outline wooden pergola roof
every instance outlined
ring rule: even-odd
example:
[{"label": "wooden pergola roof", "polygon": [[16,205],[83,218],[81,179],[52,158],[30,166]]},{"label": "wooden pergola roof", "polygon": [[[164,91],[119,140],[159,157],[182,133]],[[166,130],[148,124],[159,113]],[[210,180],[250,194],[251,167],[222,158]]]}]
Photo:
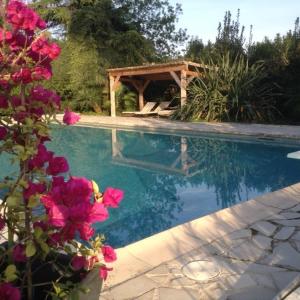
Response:
[{"label": "wooden pergola roof", "polygon": [[189,61],[175,61],[173,62],[158,64],[152,64],[120,68],[108,69],[107,71],[109,76],[110,84],[111,113],[111,117],[116,115],[115,102],[115,91],[120,83],[120,82],[131,83],[137,90],[139,94],[139,108],[142,109],[144,105],[144,92],[151,81],[156,81],[160,80],[164,81],[174,80],[180,88],[181,92],[181,106],[186,102],[186,89],[188,85],[193,78],[201,76],[204,70],[210,67]]}]

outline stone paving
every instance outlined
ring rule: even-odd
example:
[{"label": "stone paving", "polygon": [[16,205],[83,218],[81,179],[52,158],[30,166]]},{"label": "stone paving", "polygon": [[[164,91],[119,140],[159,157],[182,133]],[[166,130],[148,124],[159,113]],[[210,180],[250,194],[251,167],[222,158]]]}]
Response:
[{"label": "stone paving", "polygon": [[[280,191],[259,198],[251,201],[266,203],[266,198],[274,197],[268,206],[272,213],[263,219],[258,220],[230,233],[205,244],[201,245],[186,253],[168,261],[164,261],[160,264],[125,281],[105,286],[100,298],[104,300],[134,299],[145,300],[188,300],[192,299],[253,300],[271,300],[294,279],[300,275],[300,204],[300,198],[288,198],[279,202],[275,199],[280,195]],[[184,268],[188,263],[203,260],[213,264],[218,270],[217,274],[209,274],[210,269],[204,270],[208,274],[213,276],[206,278],[202,276],[197,280],[192,279],[183,272]],[[289,300],[298,299],[300,290],[298,289],[285,299]],[[159,251],[151,253],[154,256],[161,256]],[[275,299],[284,299],[280,297]]]}]

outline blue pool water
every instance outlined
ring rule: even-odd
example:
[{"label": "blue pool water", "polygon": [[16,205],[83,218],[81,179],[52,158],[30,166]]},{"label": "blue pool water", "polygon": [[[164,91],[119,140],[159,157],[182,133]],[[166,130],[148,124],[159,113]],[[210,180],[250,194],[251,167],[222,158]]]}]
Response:
[{"label": "blue pool water", "polygon": [[[103,191],[108,185],[125,190],[125,197],[119,209],[110,209],[110,219],[96,227],[99,233],[104,233],[108,243],[116,247],[120,247],[149,236],[174,226],[246,200],[261,194],[293,184],[300,181],[300,160],[287,158],[287,153],[300,150],[300,144],[290,145],[286,143],[260,142],[253,140],[226,138],[218,136],[204,136],[168,135],[168,134],[82,127],[67,127],[63,129],[53,131],[53,142],[48,144],[48,148],[55,150],[56,154],[68,157],[71,169],[71,174],[75,176],[83,176],[95,180]],[[4,176],[10,168],[8,160],[2,159],[0,166],[0,179]]]}]

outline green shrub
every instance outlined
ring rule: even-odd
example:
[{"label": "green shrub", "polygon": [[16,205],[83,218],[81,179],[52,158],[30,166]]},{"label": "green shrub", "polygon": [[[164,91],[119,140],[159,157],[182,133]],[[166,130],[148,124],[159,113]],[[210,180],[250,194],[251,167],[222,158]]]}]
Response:
[{"label": "green shrub", "polygon": [[276,86],[268,81],[267,73],[265,71],[263,62],[257,62],[250,66],[247,59],[241,55],[236,56],[233,60],[230,57],[229,53],[222,56],[218,56],[215,60],[210,59],[210,68],[205,70],[203,78],[198,78],[191,83],[188,92],[188,100],[187,104],[177,111],[172,118],[183,120],[229,121],[254,121],[258,122],[273,121],[278,113],[275,104],[275,90]]}]

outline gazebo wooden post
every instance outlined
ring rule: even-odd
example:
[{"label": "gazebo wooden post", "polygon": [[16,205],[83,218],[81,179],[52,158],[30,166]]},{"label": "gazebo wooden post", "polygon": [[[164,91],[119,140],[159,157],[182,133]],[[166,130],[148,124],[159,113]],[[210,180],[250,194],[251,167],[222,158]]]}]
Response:
[{"label": "gazebo wooden post", "polygon": [[134,87],[135,87],[138,92],[139,104],[139,110],[141,111],[143,109],[144,105],[144,92],[148,85],[149,85],[150,81],[150,80],[145,81],[147,82],[141,82],[134,80],[130,80],[127,82],[131,82]]},{"label": "gazebo wooden post", "polygon": [[115,80],[114,76],[109,76],[110,90],[110,95],[111,111],[111,117],[116,117],[116,108],[115,93],[114,86]]},{"label": "gazebo wooden post", "polygon": [[180,88],[181,90],[181,107],[186,104],[187,96],[187,74],[186,70],[181,70]]},{"label": "gazebo wooden post", "polygon": [[138,89],[139,99],[139,107],[140,111],[143,109],[144,105],[144,91],[141,87]]},{"label": "gazebo wooden post", "polygon": [[116,105],[115,92],[120,83],[120,75],[119,75],[115,77],[113,76],[109,76],[110,89],[110,93],[111,109],[111,115],[112,117],[116,117]]}]

